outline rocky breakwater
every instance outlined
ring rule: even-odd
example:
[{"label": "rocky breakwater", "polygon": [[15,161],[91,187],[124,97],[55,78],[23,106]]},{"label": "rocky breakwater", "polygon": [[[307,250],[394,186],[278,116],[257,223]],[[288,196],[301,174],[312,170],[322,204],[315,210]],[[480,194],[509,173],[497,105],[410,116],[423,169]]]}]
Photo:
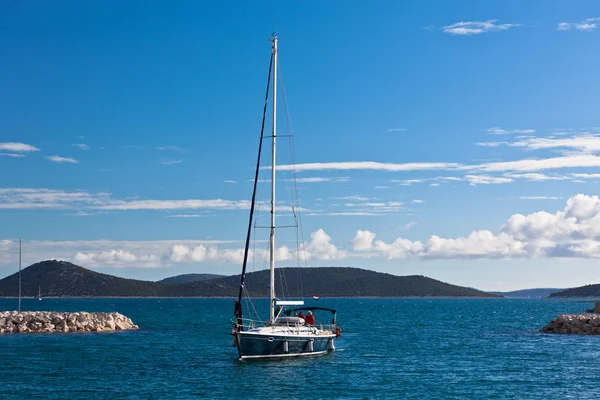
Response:
[{"label": "rocky breakwater", "polygon": [[127,330],[138,329],[138,326],[133,323],[131,319],[117,312],[106,313],[102,312],[91,313],[85,312],[47,312],[43,311],[31,312],[25,312],[10,311],[6,312],[0,312],[0,333],[27,333],[50,332],[94,332]]},{"label": "rocky breakwater", "polygon": [[566,315],[561,315],[555,318],[547,325],[541,329],[541,332],[549,333],[572,334],[595,335],[600,335],[600,315],[592,314],[564,314]]}]

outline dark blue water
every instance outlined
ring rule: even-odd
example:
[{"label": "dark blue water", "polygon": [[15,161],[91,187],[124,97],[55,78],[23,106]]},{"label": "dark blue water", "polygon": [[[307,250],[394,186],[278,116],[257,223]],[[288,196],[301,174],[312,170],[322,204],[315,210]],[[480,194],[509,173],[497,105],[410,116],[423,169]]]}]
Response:
[{"label": "dark blue water", "polygon": [[[320,299],[316,304],[336,308],[344,336],[336,342],[337,352],[314,358],[271,361],[238,362],[235,348],[231,347],[230,324],[233,300],[223,299],[45,299],[41,301],[26,299],[22,309],[68,311],[118,311],[130,317],[141,329],[137,331],[106,333],[34,334],[0,334],[0,399],[172,399],[245,397],[252,398],[329,399],[333,398],[484,399],[490,398],[507,399],[600,398],[600,337],[540,334],[535,332],[561,313],[580,313],[592,305],[590,301],[559,300],[475,299]],[[16,301],[0,299],[0,310],[16,309]]]}]

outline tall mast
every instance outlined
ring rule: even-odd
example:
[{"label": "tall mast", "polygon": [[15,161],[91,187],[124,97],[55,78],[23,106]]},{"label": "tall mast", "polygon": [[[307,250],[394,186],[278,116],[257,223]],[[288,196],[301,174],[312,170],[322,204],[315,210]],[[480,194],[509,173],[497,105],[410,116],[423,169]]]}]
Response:
[{"label": "tall mast", "polygon": [[20,313],[21,309],[21,274],[22,254],[22,239],[20,239],[19,242],[19,282],[18,301],[18,310]]},{"label": "tall mast", "polygon": [[276,167],[276,119],[277,89],[277,68],[278,58],[277,49],[278,37],[274,36],[271,40],[273,44],[272,46],[273,64],[273,98],[272,121],[272,153],[271,188],[271,211],[270,234],[270,321],[274,321],[275,316],[274,311],[275,285],[275,260],[274,256],[275,246],[275,189]]}]

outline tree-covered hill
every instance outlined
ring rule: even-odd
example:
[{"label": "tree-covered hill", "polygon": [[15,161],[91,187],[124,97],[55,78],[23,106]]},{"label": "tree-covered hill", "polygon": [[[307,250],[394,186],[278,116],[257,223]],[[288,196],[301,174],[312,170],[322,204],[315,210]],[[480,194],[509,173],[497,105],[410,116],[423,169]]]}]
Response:
[{"label": "tree-covered hill", "polygon": [[[240,275],[176,283],[154,282],[121,278],[93,271],[65,261],[47,260],[32,265],[22,270],[22,295],[28,297],[37,296],[39,286],[43,297],[232,297],[237,296],[240,285]],[[278,297],[309,297],[314,295],[322,297],[497,297],[497,295],[446,283],[422,276],[399,276],[362,269],[343,267],[319,267],[317,268],[281,268],[276,270],[276,292]],[[246,289],[251,296],[268,296],[269,270],[264,270],[246,274]],[[13,297],[18,295],[18,272],[0,280],[0,297]]]}]

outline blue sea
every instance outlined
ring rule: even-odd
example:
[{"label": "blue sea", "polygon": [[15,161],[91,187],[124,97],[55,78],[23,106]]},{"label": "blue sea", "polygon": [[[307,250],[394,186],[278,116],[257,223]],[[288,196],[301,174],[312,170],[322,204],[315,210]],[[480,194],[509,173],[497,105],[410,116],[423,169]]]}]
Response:
[{"label": "blue sea", "polygon": [[[196,398],[377,399],[600,399],[600,337],[543,334],[536,332],[560,313],[582,313],[593,304],[590,300],[508,299],[333,299],[307,300],[308,304],[336,308],[343,335],[336,343],[337,352],[313,358],[267,361],[238,361],[236,349],[232,347],[230,334],[233,300],[227,299],[24,299],[22,309],[27,310],[77,311],[117,311],[131,318],[141,330],[109,333],[0,334],[0,399],[192,399]],[[18,306],[15,299],[0,299],[0,310],[12,310]],[[266,302],[257,304],[265,310]]]}]

